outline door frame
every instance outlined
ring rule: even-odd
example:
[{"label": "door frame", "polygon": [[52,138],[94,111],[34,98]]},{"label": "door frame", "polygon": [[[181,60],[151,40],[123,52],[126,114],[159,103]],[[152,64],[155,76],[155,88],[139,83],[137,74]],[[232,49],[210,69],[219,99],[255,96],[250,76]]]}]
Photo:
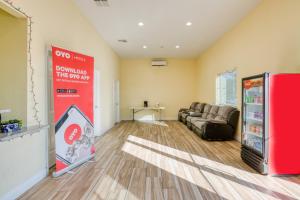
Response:
[{"label": "door frame", "polygon": [[46,45],[46,71],[45,75],[46,83],[46,99],[47,111],[46,120],[48,125],[49,123],[49,127],[46,137],[45,135],[46,141],[46,166],[47,174],[49,174],[49,169],[55,165],[51,165],[50,167],[50,154],[49,156],[50,151],[50,147],[49,143],[51,138],[51,130],[53,130],[52,123],[53,123],[51,119],[53,119],[53,114],[51,114],[51,102],[53,101],[52,86],[52,81],[50,77],[51,75],[52,77],[52,50],[51,45]]}]

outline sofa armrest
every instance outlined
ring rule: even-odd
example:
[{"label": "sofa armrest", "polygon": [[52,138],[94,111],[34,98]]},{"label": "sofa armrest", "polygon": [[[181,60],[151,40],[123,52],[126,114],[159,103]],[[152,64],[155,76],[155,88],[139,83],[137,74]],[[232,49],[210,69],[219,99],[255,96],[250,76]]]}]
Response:
[{"label": "sofa armrest", "polygon": [[235,129],[236,129],[238,123],[239,117],[240,112],[237,110],[235,110],[229,114],[228,123],[229,124]]},{"label": "sofa armrest", "polygon": [[223,120],[219,120],[212,119],[208,120],[208,123],[219,124],[227,124],[227,122]]},{"label": "sofa armrest", "polygon": [[210,121],[205,125],[204,130],[202,136],[203,139],[212,140],[228,140],[233,139],[234,129],[229,125],[225,123],[213,123]]},{"label": "sofa armrest", "polygon": [[179,112],[185,112],[189,110],[188,108],[181,108],[180,107]]}]

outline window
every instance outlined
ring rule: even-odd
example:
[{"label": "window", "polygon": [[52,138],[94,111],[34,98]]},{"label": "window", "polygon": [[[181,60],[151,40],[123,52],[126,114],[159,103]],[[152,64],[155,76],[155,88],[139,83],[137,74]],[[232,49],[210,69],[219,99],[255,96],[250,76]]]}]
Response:
[{"label": "window", "polygon": [[221,105],[231,105],[235,106],[237,105],[236,88],[236,71],[234,70],[232,71],[230,71],[219,74],[216,79],[216,104]]}]

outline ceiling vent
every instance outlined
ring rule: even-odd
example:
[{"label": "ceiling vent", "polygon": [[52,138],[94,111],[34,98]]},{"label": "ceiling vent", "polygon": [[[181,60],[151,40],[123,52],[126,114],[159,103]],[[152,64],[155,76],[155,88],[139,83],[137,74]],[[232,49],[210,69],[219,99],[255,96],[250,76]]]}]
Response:
[{"label": "ceiling vent", "polygon": [[129,42],[125,39],[119,39],[118,42],[125,43]]},{"label": "ceiling vent", "polygon": [[101,7],[109,7],[109,5],[108,0],[94,0],[94,3],[95,1],[97,5]]},{"label": "ceiling vent", "polygon": [[163,59],[153,59],[152,62],[152,67],[166,67],[168,63],[167,64],[167,60]]}]

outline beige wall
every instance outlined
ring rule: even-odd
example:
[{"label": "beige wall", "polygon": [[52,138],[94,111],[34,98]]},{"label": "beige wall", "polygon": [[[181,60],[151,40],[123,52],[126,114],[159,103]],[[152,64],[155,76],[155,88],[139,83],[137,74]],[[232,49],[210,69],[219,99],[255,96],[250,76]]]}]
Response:
[{"label": "beige wall", "polygon": [[[241,101],[241,78],[265,72],[282,73],[286,72],[291,73],[300,73],[300,28],[299,24],[300,18],[300,11],[299,13],[300,4],[300,0],[264,0],[256,9],[231,31],[226,34],[207,51],[198,58],[198,99],[202,101],[213,103],[215,102],[215,80],[217,73],[237,68],[237,80],[238,106],[240,109]],[[239,130],[235,138],[240,139],[240,132]]]},{"label": "beige wall", "polygon": [[[47,103],[46,58],[46,47],[51,44],[89,55],[94,56],[95,60],[95,68],[101,70],[101,118],[102,132],[112,127],[114,123],[113,106],[113,95],[112,90],[114,80],[119,79],[119,58],[103,40],[98,33],[88,21],[81,13],[73,1],[49,0],[29,0],[23,1],[13,0],[14,4],[24,10],[27,14],[31,16],[34,22],[32,36],[32,63],[35,70],[34,80],[36,93],[38,102],[39,116],[43,124],[47,124],[48,108]],[[25,181],[40,174],[46,169],[46,148],[45,137],[48,131],[43,131],[31,136],[27,136],[8,142],[0,143],[0,158],[1,162],[0,169],[0,198],[9,191],[14,189]],[[33,118],[34,113],[32,108],[33,104],[32,96],[30,92],[30,81],[27,79],[27,124],[32,125],[36,124]],[[27,73],[29,78],[30,71],[28,68]],[[1,32],[3,31],[1,26]]]},{"label": "beige wall", "polygon": [[11,109],[12,113],[4,114],[2,116],[2,121],[15,118],[20,119],[26,124],[27,112],[27,94],[26,90],[27,86],[27,55],[26,51],[27,47],[27,24],[26,19],[20,19],[13,16],[5,12],[0,9],[0,25],[1,29],[0,34],[0,98],[0,109]]},{"label": "beige wall", "polygon": [[[121,79],[120,83],[121,93],[120,97],[121,99],[121,119],[125,120],[132,119],[132,114],[129,110],[129,106],[142,106],[144,100],[148,100],[150,105],[155,105],[158,101],[161,106],[165,106],[166,108],[162,115],[163,119],[177,119],[177,114],[180,107],[185,107],[190,105],[190,103],[196,99],[196,60],[180,59],[168,59],[168,66],[164,68],[151,67],[151,59],[133,59],[125,60],[127,59],[121,61]],[[150,113],[142,112],[137,115],[137,119],[152,119]]]}]

